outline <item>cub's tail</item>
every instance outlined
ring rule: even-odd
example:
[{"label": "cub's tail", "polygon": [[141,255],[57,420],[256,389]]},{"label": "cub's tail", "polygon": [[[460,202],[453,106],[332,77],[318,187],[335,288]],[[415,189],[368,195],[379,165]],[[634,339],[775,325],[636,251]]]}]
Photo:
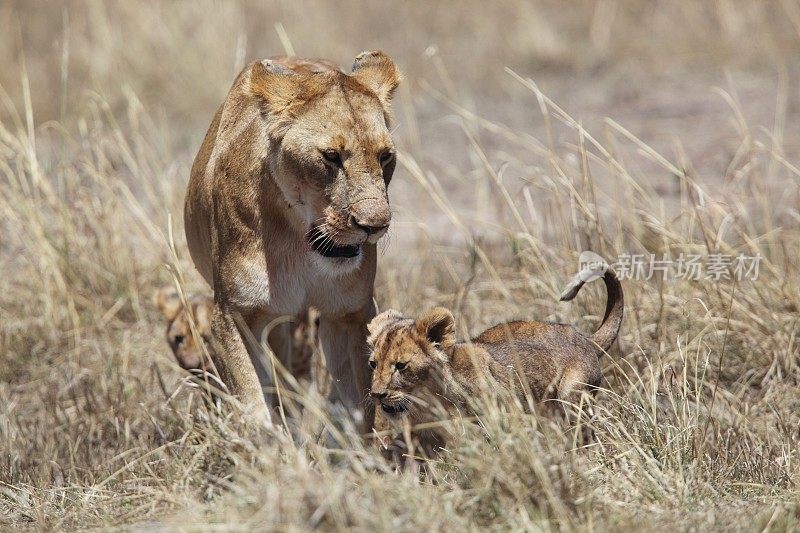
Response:
[{"label": "cub's tail", "polygon": [[560,301],[569,301],[575,298],[579,291],[585,283],[602,275],[606,286],[607,294],[607,303],[604,317],[602,323],[595,333],[590,336],[590,340],[596,343],[604,351],[608,350],[616,338],[622,323],[624,303],[622,287],[614,271],[607,264],[603,264],[599,270],[595,265],[581,270],[571,281],[560,297]]}]

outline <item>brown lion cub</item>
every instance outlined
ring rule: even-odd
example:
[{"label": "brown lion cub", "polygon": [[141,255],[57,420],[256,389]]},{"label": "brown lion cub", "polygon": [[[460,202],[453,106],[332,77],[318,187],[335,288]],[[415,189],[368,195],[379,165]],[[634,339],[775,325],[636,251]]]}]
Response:
[{"label": "brown lion cub", "polygon": [[155,306],[161,311],[167,321],[167,328],[166,335],[167,341],[179,365],[186,370],[197,370],[210,371],[211,363],[203,352],[203,344],[211,355],[212,346],[209,340],[211,336],[211,323],[210,319],[213,306],[213,297],[204,295],[189,295],[187,299],[194,320],[196,331],[201,338],[197,340],[191,328],[189,312],[182,302],[178,291],[172,286],[166,286],[156,291],[153,298]]},{"label": "brown lion cub", "polygon": [[[370,394],[389,424],[396,427],[398,422],[412,420],[416,423],[431,421],[433,407],[438,406],[453,414],[455,409],[469,411],[469,398],[478,396],[485,387],[498,385],[522,397],[528,389],[537,401],[554,400],[574,401],[583,391],[593,393],[600,384],[602,375],[599,358],[612,345],[618,334],[623,316],[623,295],[621,285],[611,268],[603,267],[608,298],[604,319],[598,330],[590,336],[585,336],[572,325],[531,321],[515,321],[494,326],[468,342],[456,342],[453,314],[443,307],[431,310],[416,319],[404,318],[398,311],[390,310],[375,317],[369,325],[369,345],[373,349],[368,364],[373,370]],[[588,278],[585,270],[576,277],[562,296],[562,300],[572,300]]]}]

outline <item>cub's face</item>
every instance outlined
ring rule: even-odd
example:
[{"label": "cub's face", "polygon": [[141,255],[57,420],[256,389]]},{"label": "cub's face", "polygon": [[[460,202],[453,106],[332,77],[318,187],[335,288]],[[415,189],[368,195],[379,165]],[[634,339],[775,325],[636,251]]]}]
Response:
[{"label": "cub's face", "polygon": [[368,326],[369,333],[368,342],[371,349],[369,364],[373,371],[370,394],[376,403],[376,408],[380,407],[388,419],[395,419],[411,416],[435,402],[442,388],[442,375],[450,363],[446,352],[454,343],[453,315],[446,309],[438,308],[425,313],[416,320],[403,318],[399,311],[389,310],[375,317]]},{"label": "cub's face", "polygon": [[167,320],[167,341],[179,365],[186,370],[197,370],[209,371],[211,365],[203,350],[211,351],[211,313],[213,305],[213,299],[207,296],[195,295],[189,297],[188,302],[194,319],[195,329],[200,338],[195,336],[191,326],[189,310],[182,304],[178,293],[172,286],[163,288],[156,292],[154,299],[157,307],[164,315]]},{"label": "cub's face", "polygon": [[318,264],[335,272],[346,272],[360,265],[364,243],[375,243],[387,232],[391,217],[387,188],[395,167],[395,150],[389,130],[391,96],[401,77],[391,59],[379,52],[359,54],[349,75],[325,65],[312,69],[289,60],[268,60],[255,64],[251,72],[251,89],[263,101],[270,147],[267,164],[289,207],[304,225],[305,239]]}]

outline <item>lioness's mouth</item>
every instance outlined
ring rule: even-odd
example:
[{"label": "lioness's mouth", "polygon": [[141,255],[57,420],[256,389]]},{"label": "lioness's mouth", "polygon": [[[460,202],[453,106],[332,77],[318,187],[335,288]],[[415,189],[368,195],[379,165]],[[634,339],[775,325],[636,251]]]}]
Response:
[{"label": "lioness's mouth", "polygon": [[341,246],[336,244],[327,233],[317,227],[308,232],[307,239],[312,249],[324,257],[329,258],[352,258],[358,256],[361,248],[360,245],[347,245]]},{"label": "lioness's mouth", "polygon": [[407,407],[403,404],[389,404],[381,402],[381,407],[384,412],[388,414],[398,414],[406,411]]}]

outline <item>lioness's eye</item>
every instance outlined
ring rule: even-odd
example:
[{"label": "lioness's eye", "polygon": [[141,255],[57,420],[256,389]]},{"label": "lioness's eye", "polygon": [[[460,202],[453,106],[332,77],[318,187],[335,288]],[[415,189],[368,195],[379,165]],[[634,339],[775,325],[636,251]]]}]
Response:
[{"label": "lioness's eye", "polygon": [[407,366],[407,363],[401,362],[396,362],[395,365],[396,370],[400,371],[404,370]]},{"label": "lioness's eye", "polygon": [[337,167],[341,167],[342,163],[341,155],[338,151],[331,149],[322,151],[322,155],[324,160],[329,164]]},{"label": "lioness's eye", "polygon": [[394,158],[395,156],[393,152],[389,150],[385,150],[380,154],[379,159],[381,165],[384,166],[391,162]]},{"label": "lioness's eye", "polygon": [[370,360],[368,363],[370,368],[374,370],[376,369],[377,365],[375,361],[374,360]]},{"label": "lioness's eye", "polygon": [[184,342],[185,338],[185,336],[181,335],[176,335],[174,339],[174,341],[176,345],[180,345]]}]

